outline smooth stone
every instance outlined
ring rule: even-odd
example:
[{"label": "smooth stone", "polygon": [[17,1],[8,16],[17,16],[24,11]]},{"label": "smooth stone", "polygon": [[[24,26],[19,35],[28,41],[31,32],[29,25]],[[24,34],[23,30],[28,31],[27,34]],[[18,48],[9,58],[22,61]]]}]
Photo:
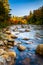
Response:
[{"label": "smooth stone", "polygon": [[5,39],[4,43],[7,47],[12,48],[10,47],[14,46],[14,41],[10,41],[9,39],[8,41],[6,40]]},{"label": "smooth stone", "polygon": [[31,42],[27,41],[26,44],[32,44],[34,42]]},{"label": "smooth stone", "polygon": [[6,34],[11,34],[11,32],[10,31],[6,31]]},{"label": "smooth stone", "polygon": [[36,53],[40,55],[43,55],[43,44],[39,44],[36,49]]},{"label": "smooth stone", "polygon": [[4,45],[3,41],[0,41],[0,46],[3,46]]},{"label": "smooth stone", "polygon": [[0,57],[0,65],[7,65],[6,62],[6,61],[1,55]]},{"label": "smooth stone", "polygon": [[17,46],[17,44],[18,43],[14,42],[14,46]]},{"label": "smooth stone", "polygon": [[23,38],[23,40],[29,40],[29,38]]},{"label": "smooth stone", "polygon": [[4,54],[4,50],[2,49],[0,49],[0,55]]},{"label": "smooth stone", "polygon": [[11,35],[11,38],[16,39],[17,37],[18,36]]},{"label": "smooth stone", "polygon": [[22,51],[26,50],[26,47],[21,45],[20,46],[19,44],[17,48],[21,51]]},{"label": "smooth stone", "polygon": [[7,48],[13,48],[13,46],[11,45],[7,45]]},{"label": "smooth stone", "polygon": [[7,41],[10,42],[14,42],[14,39],[9,38]]},{"label": "smooth stone", "polygon": [[8,55],[15,58],[14,59],[16,58],[16,52],[10,52],[12,51],[8,52]]},{"label": "smooth stone", "polygon": [[4,40],[4,44],[7,45],[8,41],[6,40]]},{"label": "smooth stone", "polygon": [[2,57],[6,59],[9,57],[8,52],[7,54],[3,54]]},{"label": "smooth stone", "polygon": [[30,32],[30,30],[26,29],[25,28],[25,32]]},{"label": "smooth stone", "polygon": [[6,51],[2,49],[0,49],[0,65],[13,65],[15,61],[13,60],[16,59],[16,53],[9,50]]}]

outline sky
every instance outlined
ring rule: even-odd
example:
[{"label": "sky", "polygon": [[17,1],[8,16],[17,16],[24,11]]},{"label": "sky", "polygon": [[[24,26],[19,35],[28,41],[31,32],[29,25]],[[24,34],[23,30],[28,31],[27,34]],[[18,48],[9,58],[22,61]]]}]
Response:
[{"label": "sky", "polygon": [[13,15],[11,16],[22,16],[29,15],[29,12],[37,9],[42,6],[43,6],[43,0],[9,0],[10,7],[11,11],[9,12]]}]

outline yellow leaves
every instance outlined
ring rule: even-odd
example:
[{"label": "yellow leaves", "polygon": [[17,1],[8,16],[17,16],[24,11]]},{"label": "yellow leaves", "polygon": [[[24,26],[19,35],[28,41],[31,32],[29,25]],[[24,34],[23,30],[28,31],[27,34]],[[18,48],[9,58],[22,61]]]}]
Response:
[{"label": "yellow leaves", "polygon": [[27,23],[26,19],[25,19],[21,21],[23,25],[24,24],[28,24]]},{"label": "yellow leaves", "polygon": [[12,23],[16,24],[20,23],[23,24],[27,24],[27,23],[26,19],[22,19],[22,17],[12,17],[11,19]]}]

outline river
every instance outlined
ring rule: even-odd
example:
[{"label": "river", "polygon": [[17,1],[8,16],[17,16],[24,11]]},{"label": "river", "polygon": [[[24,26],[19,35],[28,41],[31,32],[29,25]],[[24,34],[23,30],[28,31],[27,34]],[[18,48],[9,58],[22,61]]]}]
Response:
[{"label": "river", "polygon": [[[14,39],[16,43],[17,42],[22,44],[20,45],[24,45],[27,49],[26,50],[21,52],[21,51],[18,50],[16,46],[15,46],[12,48],[10,49],[16,52],[17,56],[16,60],[15,61],[14,65],[43,65],[43,58],[37,55],[35,52],[36,49],[39,44],[43,44],[43,26],[37,25],[14,25],[10,27],[10,30],[12,34],[17,36],[17,39]],[[28,38],[28,40],[24,40],[24,38]]]}]

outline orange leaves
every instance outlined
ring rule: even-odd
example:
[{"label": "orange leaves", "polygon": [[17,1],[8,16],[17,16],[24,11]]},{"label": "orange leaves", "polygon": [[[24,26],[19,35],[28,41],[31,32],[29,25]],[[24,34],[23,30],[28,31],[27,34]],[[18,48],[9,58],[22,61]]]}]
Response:
[{"label": "orange leaves", "polygon": [[22,17],[14,17],[14,15],[11,19],[11,22],[15,24],[21,23],[22,24],[26,24],[27,23],[26,19],[22,19]]}]

